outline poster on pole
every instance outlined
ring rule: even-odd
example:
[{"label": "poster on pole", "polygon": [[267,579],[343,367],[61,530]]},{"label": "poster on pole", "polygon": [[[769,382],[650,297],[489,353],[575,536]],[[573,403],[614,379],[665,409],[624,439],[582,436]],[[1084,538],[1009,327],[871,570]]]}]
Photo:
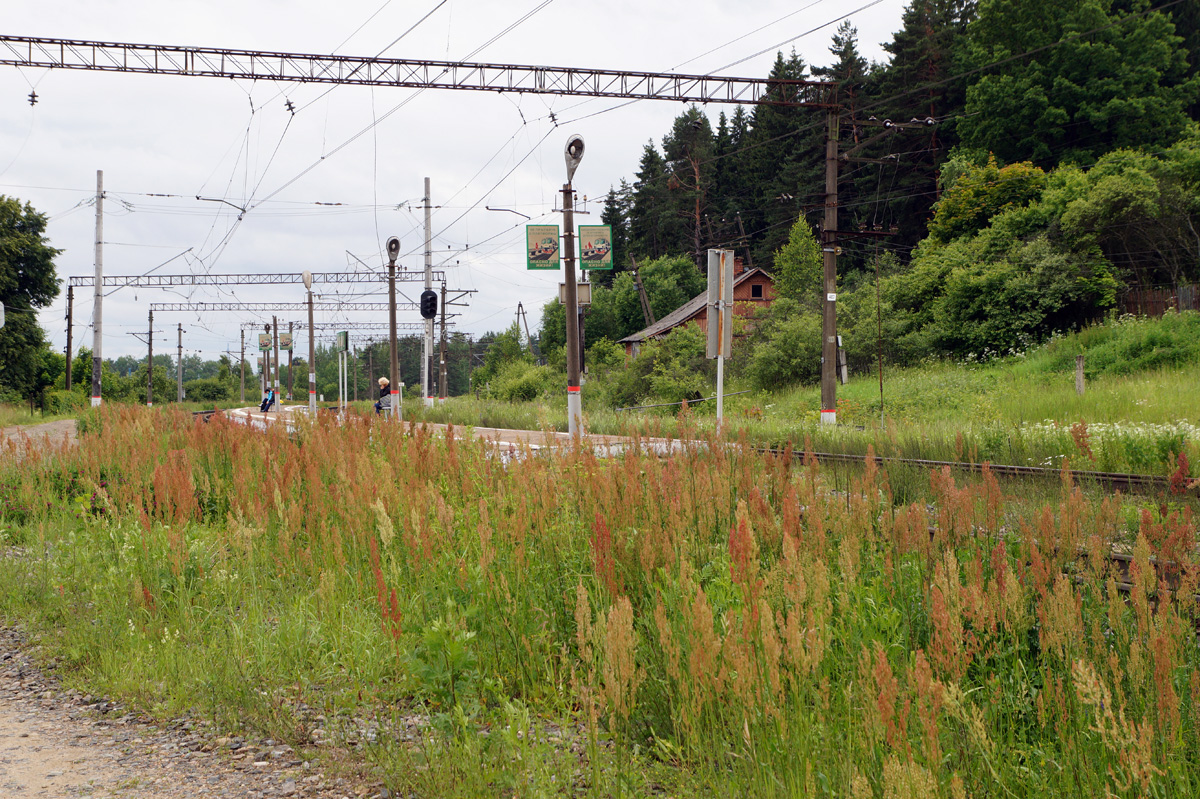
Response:
[{"label": "poster on pole", "polygon": [[610,225],[580,225],[579,229],[580,264],[582,270],[613,269],[612,233]]},{"label": "poster on pole", "polygon": [[259,350],[265,352],[270,350],[272,339],[270,334],[266,333],[261,333],[259,336]]},{"label": "poster on pole", "polygon": [[289,333],[280,333],[279,337],[280,349],[288,352],[292,351],[293,343],[293,334]]},{"label": "poster on pole", "polygon": [[527,270],[558,270],[560,266],[559,225],[527,225]]},{"label": "poster on pole", "polygon": [[336,334],[336,350],[343,353],[349,351],[349,342],[348,331],[341,331]]}]

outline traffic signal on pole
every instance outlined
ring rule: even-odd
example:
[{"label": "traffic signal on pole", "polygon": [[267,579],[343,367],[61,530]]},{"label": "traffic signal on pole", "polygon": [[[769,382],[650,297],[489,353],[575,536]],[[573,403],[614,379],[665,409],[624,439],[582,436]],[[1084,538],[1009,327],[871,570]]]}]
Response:
[{"label": "traffic signal on pole", "polygon": [[420,313],[423,318],[427,319],[431,319],[435,317],[437,313],[438,301],[437,293],[432,290],[425,290],[420,297]]}]

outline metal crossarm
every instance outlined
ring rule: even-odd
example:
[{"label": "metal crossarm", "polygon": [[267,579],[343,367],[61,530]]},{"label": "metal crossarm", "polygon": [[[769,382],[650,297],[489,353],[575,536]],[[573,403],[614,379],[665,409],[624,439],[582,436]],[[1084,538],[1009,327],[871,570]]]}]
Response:
[{"label": "metal crossarm", "polygon": [[[265,273],[261,274],[155,274],[131,276],[104,275],[103,282],[104,287],[159,288],[210,285],[258,285],[303,284],[303,273]],[[312,284],[345,284],[387,282],[386,272],[312,272]],[[398,271],[395,276],[398,282],[422,282],[426,279],[424,271]],[[95,275],[69,277],[69,286],[94,287]],[[435,279],[445,280],[444,272],[434,271]]]},{"label": "metal crossarm", "polygon": [[546,94],[705,103],[756,104],[834,108],[836,101],[836,84],[824,82],[574,68],[292,53],[13,36],[0,36],[0,63],[30,68],[91,70],[329,84],[342,84]]}]

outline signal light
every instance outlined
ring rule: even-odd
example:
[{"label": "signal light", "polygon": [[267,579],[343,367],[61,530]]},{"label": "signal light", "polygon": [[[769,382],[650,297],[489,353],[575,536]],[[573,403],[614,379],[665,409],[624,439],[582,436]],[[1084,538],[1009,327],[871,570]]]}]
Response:
[{"label": "signal light", "polygon": [[420,296],[420,313],[423,318],[428,319],[432,319],[437,315],[438,299],[437,293],[432,290],[425,290]]}]

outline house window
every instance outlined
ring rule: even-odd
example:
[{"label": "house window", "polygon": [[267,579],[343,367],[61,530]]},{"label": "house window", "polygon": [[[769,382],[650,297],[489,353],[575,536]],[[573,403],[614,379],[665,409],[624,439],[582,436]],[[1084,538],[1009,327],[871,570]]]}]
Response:
[{"label": "house window", "polygon": [[751,284],[751,299],[763,299],[763,284]]}]

